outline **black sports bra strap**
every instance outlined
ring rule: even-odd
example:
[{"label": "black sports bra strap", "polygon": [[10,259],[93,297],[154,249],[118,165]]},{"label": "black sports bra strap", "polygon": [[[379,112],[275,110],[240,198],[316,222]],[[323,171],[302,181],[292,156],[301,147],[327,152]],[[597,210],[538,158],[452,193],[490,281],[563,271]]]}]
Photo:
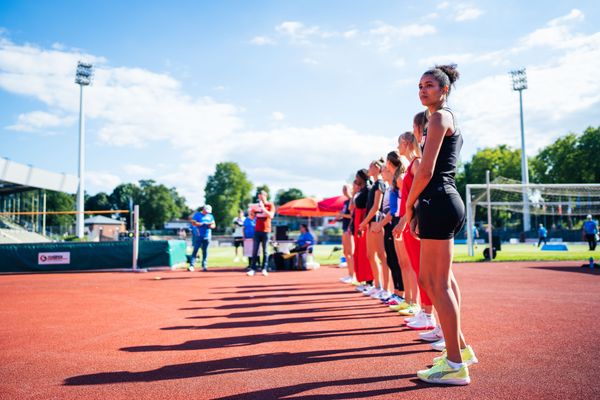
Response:
[{"label": "black sports bra strap", "polygon": [[456,125],[456,118],[453,113],[452,111],[449,107],[445,106],[446,107],[442,107],[442,109],[448,112],[452,115],[453,121],[453,128],[454,130],[453,135],[457,134],[458,130],[457,126]]}]

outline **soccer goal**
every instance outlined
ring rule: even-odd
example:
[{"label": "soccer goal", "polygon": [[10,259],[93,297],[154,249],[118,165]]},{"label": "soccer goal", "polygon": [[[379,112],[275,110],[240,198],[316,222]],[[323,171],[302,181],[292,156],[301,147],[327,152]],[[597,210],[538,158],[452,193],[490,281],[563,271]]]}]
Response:
[{"label": "soccer goal", "polygon": [[522,213],[524,217],[524,225],[527,229],[531,215],[541,216],[546,215],[577,218],[581,219],[588,215],[596,216],[600,214],[600,184],[524,184],[504,178],[500,178],[486,184],[467,184],[466,189],[467,236],[468,252],[470,256],[474,256],[474,242],[473,231],[475,214],[478,206],[488,209],[488,227],[487,232],[489,243],[492,243],[492,235],[491,210],[504,210],[516,213]]}]

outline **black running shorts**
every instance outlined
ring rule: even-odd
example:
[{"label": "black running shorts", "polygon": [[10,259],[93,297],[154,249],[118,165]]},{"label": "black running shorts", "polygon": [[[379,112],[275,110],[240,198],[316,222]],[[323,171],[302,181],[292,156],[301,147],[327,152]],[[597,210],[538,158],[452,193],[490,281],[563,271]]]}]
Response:
[{"label": "black running shorts", "polygon": [[417,212],[419,235],[420,239],[428,239],[445,240],[452,239],[461,229],[464,224],[465,218],[465,207],[459,194],[454,190],[446,190],[441,193],[437,193],[433,195],[421,195],[419,198],[419,204],[417,208]]}]

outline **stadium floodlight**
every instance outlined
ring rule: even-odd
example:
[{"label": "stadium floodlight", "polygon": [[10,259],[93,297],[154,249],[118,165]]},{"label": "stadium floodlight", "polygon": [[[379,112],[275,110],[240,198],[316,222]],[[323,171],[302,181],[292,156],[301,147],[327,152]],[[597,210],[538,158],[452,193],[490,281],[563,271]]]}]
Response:
[{"label": "stadium floodlight", "polygon": [[75,83],[80,86],[80,101],[79,124],[79,164],[78,173],[79,181],[77,193],[77,207],[76,230],[76,236],[83,239],[84,233],[84,204],[85,182],[85,172],[84,168],[85,156],[85,143],[84,114],[83,87],[91,84],[93,73],[93,67],[91,63],[79,61],[77,65]]},{"label": "stadium floodlight", "polygon": [[[528,165],[526,151],[524,126],[523,111],[522,91],[528,88],[526,70],[527,69],[523,68],[522,69],[510,71],[512,78],[513,91],[519,91],[520,117],[521,139],[521,159],[522,183],[525,185],[529,184],[529,180]],[[528,194],[526,188],[523,191],[523,231],[526,232],[531,229],[530,222],[530,217],[528,199]]]}]

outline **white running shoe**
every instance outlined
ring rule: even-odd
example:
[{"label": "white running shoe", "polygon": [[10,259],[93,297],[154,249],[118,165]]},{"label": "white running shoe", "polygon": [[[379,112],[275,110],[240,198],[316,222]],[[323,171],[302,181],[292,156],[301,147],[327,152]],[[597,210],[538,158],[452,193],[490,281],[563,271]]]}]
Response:
[{"label": "white running shoe", "polygon": [[406,324],[408,328],[415,330],[429,330],[435,328],[436,324],[435,318],[433,314],[428,314],[422,311],[417,314],[415,321]]},{"label": "white running shoe", "polygon": [[372,296],[375,298],[381,300],[389,298],[390,296],[389,292],[386,292],[388,291],[381,289],[377,295],[378,296]]},{"label": "white running shoe", "polygon": [[363,287],[361,291],[364,295],[365,294],[373,289],[373,286],[367,285],[363,285]]},{"label": "white running shoe", "polygon": [[343,284],[344,283],[348,284],[352,282],[352,277],[350,276],[345,276],[347,277],[340,278],[340,280]]},{"label": "white running shoe", "polygon": [[196,271],[195,270],[194,266],[190,266],[189,268],[188,266],[188,271],[192,272]]},{"label": "white running shoe", "polygon": [[441,339],[435,342],[431,343],[431,347],[435,350],[438,351],[442,352],[441,351],[445,350],[446,347],[444,338]]},{"label": "white running shoe", "polygon": [[376,293],[378,293],[379,289],[378,288],[373,286],[371,289],[365,292],[364,293],[365,296],[371,296]]},{"label": "white running shoe", "polygon": [[423,312],[422,310],[419,310],[419,312],[413,316],[412,317],[408,317],[404,318],[404,321],[406,324],[415,322],[416,321],[420,318],[420,314],[424,313]]},{"label": "white running shoe", "polygon": [[266,268],[262,269],[262,275],[266,277],[267,275],[268,277],[268,272]]},{"label": "white running shoe", "polygon": [[253,276],[255,275],[255,271],[252,269],[251,269],[247,271],[247,275],[249,276]]},{"label": "white running shoe", "polygon": [[419,333],[420,338],[423,340],[430,342],[434,342],[444,338],[443,333],[443,332],[440,325],[438,325],[432,330],[427,332],[423,332]]}]

